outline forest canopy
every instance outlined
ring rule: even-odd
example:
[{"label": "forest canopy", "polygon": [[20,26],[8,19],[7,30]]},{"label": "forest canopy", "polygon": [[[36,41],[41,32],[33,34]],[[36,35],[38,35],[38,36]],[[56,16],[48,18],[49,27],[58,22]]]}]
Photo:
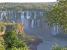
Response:
[{"label": "forest canopy", "polygon": [[67,0],[58,0],[57,4],[54,4],[56,5],[52,7],[48,14],[48,20],[49,24],[54,24],[52,23],[59,24],[62,28],[63,26],[64,31],[67,32]]}]

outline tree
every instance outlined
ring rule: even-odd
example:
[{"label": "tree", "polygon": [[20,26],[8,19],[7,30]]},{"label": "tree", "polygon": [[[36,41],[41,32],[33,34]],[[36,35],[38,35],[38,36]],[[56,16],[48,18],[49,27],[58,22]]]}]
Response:
[{"label": "tree", "polygon": [[67,0],[58,0],[58,1],[55,5],[55,7],[54,5],[50,11],[49,10],[48,16],[48,20],[49,24],[54,24],[52,23],[57,24],[59,24],[62,28],[63,26],[64,31],[67,32]]}]

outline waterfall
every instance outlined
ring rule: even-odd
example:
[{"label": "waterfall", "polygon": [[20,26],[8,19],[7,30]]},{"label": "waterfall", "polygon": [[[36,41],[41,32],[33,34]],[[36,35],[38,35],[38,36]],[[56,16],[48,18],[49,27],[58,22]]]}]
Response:
[{"label": "waterfall", "polygon": [[53,24],[51,28],[51,31],[52,35],[56,35],[60,33],[60,28],[59,24]]},{"label": "waterfall", "polygon": [[32,20],[31,25],[32,29],[34,26],[34,20]]}]

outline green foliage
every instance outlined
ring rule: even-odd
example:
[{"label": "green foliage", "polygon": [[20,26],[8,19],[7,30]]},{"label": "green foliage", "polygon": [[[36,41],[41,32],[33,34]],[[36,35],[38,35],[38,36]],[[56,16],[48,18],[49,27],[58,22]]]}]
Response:
[{"label": "green foliage", "polygon": [[59,2],[54,6],[52,8],[48,14],[48,20],[49,24],[53,24],[53,23],[57,24],[57,23],[61,26],[63,27],[65,32],[67,31],[67,0],[59,0]]},{"label": "green foliage", "polygon": [[55,44],[54,46],[53,44],[52,50],[61,50],[61,47],[59,45]]},{"label": "green foliage", "polygon": [[0,50],[5,50],[5,47],[3,43],[5,42],[1,41],[0,42]]},{"label": "green foliage", "polygon": [[67,47],[63,47],[58,45],[54,45],[52,48],[52,50],[67,50]]},{"label": "green foliage", "polygon": [[9,32],[10,31],[6,32],[6,33],[4,37],[5,44],[6,50],[21,50],[25,48],[27,48],[24,50],[28,50],[28,48],[26,44],[24,44],[26,43],[22,41],[22,40],[18,38],[15,31],[11,31]]},{"label": "green foliage", "polygon": [[61,47],[55,47],[53,48],[51,49],[53,50],[61,50]]}]

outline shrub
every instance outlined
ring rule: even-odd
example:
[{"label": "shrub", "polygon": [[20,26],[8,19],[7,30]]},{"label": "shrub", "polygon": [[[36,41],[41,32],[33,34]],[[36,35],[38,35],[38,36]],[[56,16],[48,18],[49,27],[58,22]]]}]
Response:
[{"label": "shrub", "polygon": [[55,44],[52,48],[52,50],[62,50],[63,48],[57,44]]},{"label": "shrub", "polygon": [[61,50],[61,47],[55,47],[53,48],[51,49],[53,50]]},{"label": "shrub", "polygon": [[6,33],[4,37],[5,44],[6,50],[21,50],[25,48],[27,48],[24,50],[28,50],[28,48],[24,41],[18,38],[15,31],[10,31],[6,32]]},{"label": "shrub", "polygon": [[0,50],[5,50],[4,43],[3,45],[3,41],[0,41]]}]

